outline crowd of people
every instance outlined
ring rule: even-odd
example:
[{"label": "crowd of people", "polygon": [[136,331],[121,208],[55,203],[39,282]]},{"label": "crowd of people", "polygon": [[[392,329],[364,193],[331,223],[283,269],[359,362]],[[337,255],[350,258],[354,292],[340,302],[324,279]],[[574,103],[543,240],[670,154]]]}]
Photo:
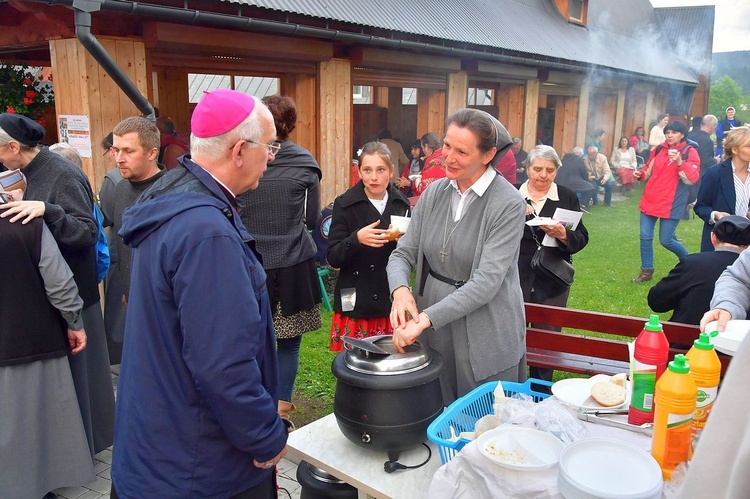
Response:
[{"label": "crowd of people", "polygon": [[[0,311],[0,398],[0,431],[13,437],[2,442],[0,488],[18,497],[54,497],[52,490],[93,480],[93,455],[114,444],[111,497],[188,496],[247,498],[276,496],[274,467],[285,454],[303,334],[323,327],[313,228],[319,215],[322,170],[311,153],[289,139],[297,120],[295,101],[279,94],[260,99],[231,90],[207,91],[192,115],[190,140],[179,134],[170,118],[126,117],[101,143],[112,169],[105,175],[99,195],[103,220],[97,221],[97,201],[76,150],[66,143],[42,148],[44,128],[19,114],[0,114],[0,160],[6,169],[23,173],[0,203],[0,253],[13,276],[0,282],[3,303],[17,303]],[[658,221],[660,243],[681,261],[648,295],[649,307],[685,324],[744,317],[744,266],[727,275],[726,266],[745,262],[744,251],[750,244],[750,128],[740,126],[731,107],[722,121],[708,114],[689,132],[685,124],[660,115],[646,140],[643,126],[618,141],[607,159],[602,129],[595,130],[587,144],[560,156],[552,146],[538,145],[528,151],[488,112],[463,108],[447,117],[443,139],[430,131],[411,144],[409,156],[387,128],[361,148],[357,167],[360,180],[334,201],[324,260],[337,270],[328,349],[342,351],[347,339],[388,335],[399,353],[418,340],[440,352],[444,362],[440,383],[445,406],[489,380],[522,381],[527,378],[524,302],[566,307],[574,275],[573,256],[586,248],[590,237],[580,213],[597,204],[602,190],[604,206],[611,206],[616,184],[627,194],[639,182],[645,183],[640,201],[640,272],[633,282],[650,281],[654,272],[653,238]],[[690,255],[674,232],[692,205],[704,224],[701,253]],[[99,255],[101,230],[108,229],[108,271],[105,278]],[[121,363],[116,407],[109,366]],[[38,450],[19,459],[9,451],[30,443]],[[392,216],[410,219],[406,232],[394,231]],[[552,371],[531,367],[530,376],[551,381]],[[101,312],[98,282],[105,279],[105,311]],[[545,266],[566,267],[567,279],[551,273]],[[38,312],[30,322],[28,303]]]}]

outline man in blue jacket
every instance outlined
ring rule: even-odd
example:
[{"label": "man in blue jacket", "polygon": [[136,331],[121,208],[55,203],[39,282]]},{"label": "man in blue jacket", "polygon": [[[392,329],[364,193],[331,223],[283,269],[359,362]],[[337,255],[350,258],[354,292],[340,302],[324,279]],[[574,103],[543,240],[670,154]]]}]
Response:
[{"label": "man in blue jacket", "polygon": [[191,156],[180,157],[180,165],[166,174],[144,193],[139,202],[125,210],[120,234],[133,251],[130,295],[118,392],[112,474],[113,497],[132,498],[157,497],[276,498],[274,467],[286,453],[287,429],[277,413],[278,372],[273,328],[264,271],[254,250],[254,242],[241,222],[235,203],[235,194],[254,189],[276,150],[274,119],[260,100],[229,89],[208,92],[196,107],[191,120]]}]

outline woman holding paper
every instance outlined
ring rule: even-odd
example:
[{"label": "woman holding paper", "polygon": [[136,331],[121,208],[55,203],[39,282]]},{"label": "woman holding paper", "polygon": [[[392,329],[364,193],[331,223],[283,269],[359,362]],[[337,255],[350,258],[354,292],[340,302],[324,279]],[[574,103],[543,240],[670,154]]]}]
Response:
[{"label": "woman holding paper", "polygon": [[[531,268],[531,260],[538,247],[538,243],[559,248],[559,257],[572,264],[572,255],[583,249],[588,244],[588,233],[581,219],[579,201],[575,192],[553,182],[562,163],[555,150],[551,146],[539,145],[529,152],[527,167],[528,180],[518,188],[527,203],[526,216],[527,221],[540,217],[550,217],[558,221],[554,224],[534,226],[526,224],[521,242],[518,264],[522,294],[525,302],[566,307],[570,289],[544,275],[539,274]],[[532,378],[552,380],[552,370],[531,367],[530,373]],[[559,332],[561,327],[532,323],[532,327]]]}]

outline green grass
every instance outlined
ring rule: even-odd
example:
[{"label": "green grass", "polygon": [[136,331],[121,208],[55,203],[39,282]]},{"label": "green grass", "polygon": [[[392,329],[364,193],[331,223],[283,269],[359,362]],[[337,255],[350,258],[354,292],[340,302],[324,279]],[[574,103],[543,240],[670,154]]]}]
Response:
[{"label": "green grass", "polygon": [[[678,258],[658,243],[658,223],[656,229],[654,246],[655,260],[654,280],[646,283],[634,284],[629,281],[638,274],[640,268],[639,217],[638,204],[643,187],[638,185],[631,195],[622,200],[613,202],[615,208],[608,208],[601,204],[582,217],[591,238],[586,248],[574,256],[575,277],[567,307],[585,310],[647,318],[651,312],[647,303],[647,293],[651,286],[667,274],[678,262]],[[303,405],[305,399],[317,401],[318,405],[310,416],[313,420],[332,411],[335,379],[331,372],[331,363],[336,354],[328,351],[329,330],[332,314],[323,310],[323,326],[320,330],[304,334],[295,396],[298,406]],[[677,234],[690,253],[699,251],[703,222],[698,217],[692,218],[679,223]],[[665,321],[672,313],[658,314]],[[557,374],[555,380],[569,375],[565,373]]]}]

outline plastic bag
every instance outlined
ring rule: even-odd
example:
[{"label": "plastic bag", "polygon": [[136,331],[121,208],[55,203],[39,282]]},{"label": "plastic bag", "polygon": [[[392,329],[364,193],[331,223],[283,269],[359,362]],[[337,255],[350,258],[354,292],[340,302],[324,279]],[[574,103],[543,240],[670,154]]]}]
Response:
[{"label": "plastic bag", "polygon": [[553,435],[559,439],[566,445],[581,438],[589,437],[589,433],[583,423],[567,408],[554,399],[547,399],[536,404],[535,411],[536,425],[537,429],[544,431]]}]

